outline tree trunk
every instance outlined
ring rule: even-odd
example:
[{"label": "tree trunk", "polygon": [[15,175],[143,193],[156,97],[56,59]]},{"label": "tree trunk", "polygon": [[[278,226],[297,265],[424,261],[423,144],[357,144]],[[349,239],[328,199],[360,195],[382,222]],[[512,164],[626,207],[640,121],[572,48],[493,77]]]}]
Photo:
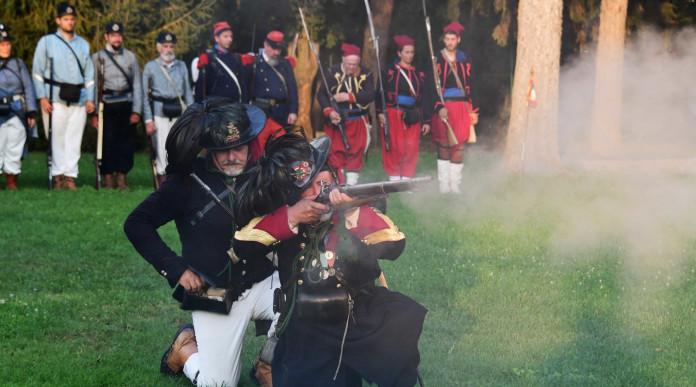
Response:
[{"label": "tree trunk", "polygon": [[[381,0],[379,1],[372,1],[370,5],[374,24],[375,34],[379,40],[380,64],[385,65],[386,52],[389,45],[389,29],[393,10],[394,0]],[[378,81],[378,73],[376,54],[368,21],[365,28],[362,56],[362,65],[370,69],[373,73],[376,88],[379,88]],[[374,104],[372,104],[370,109],[373,124],[371,133],[372,143],[377,144],[376,139],[380,138],[378,130],[380,126],[376,124],[374,109]]]},{"label": "tree trunk", "polygon": [[[510,120],[503,162],[508,171],[518,173],[558,172],[563,170],[558,148],[558,106],[562,12],[563,0],[520,0],[518,12],[518,36],[517,59],[515,69]],[[533,77],[537,101],[536,107],[528,106],[526,97],[529,89],[529,82]]]},{"label": "tree trunk", "polygon": [[[312,102],[314,99],[312,87],[313,82],[318,70],[318,64],[315,56],[310,47],[309,43],[304,35],[296,34],[292,51],[290,55],[295,57],[296,61],[296,65],[294,69],[298,92],[299,105],[298,110],[298,118],[297,125],[301,126],[305,131],[307,135],[311,138],[313,134],[311,120],[311,112]],[[316,50],[319,51],[318,45]]]},{"label": "tree trunk", "polygon": [[596,57],[595,90],[589,130],[590,148],[595,154],[602,156],[620,155],[621,135],[622,91],[622,74],[625,32],[628,0],[602,0],[600,12],[600,19],[599,36]]}]

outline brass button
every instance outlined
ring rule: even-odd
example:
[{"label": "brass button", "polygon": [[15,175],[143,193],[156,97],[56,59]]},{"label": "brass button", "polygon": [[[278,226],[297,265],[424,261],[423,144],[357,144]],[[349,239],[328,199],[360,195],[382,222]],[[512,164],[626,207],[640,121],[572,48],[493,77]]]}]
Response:
[{"label": "brass button", "polygon": [[303,280],[299,279],[301,280],[298,280],[297,284],[298,282],[298,285],[302,285],[303,284]]},{"label": "brass button", "polygon": [[247,260],[242,260],[242,263],[245,264],[247,263]]},{"label": "brass button", "polygon": [[300,270],[300,272],[305,272],[305,268],[303,266]]},{"label": "brass button", "polygon": [[337,288],[341,288],[342,287],[340,283],[336,285]]},{"label": "brass button", "polygon": [[301,249],[303,249],[307,246],[306,245],[305,243],[301,243],[300,246]]},{"label": "brass button", "polygon": [[246,271],[242,271],[241,275],[242,273],[242,276],[246,275]]},{"label": "brass button", "polygon": [[305,257],[306,256],[301,256],[299,259],[300,261],[304,261]]}]

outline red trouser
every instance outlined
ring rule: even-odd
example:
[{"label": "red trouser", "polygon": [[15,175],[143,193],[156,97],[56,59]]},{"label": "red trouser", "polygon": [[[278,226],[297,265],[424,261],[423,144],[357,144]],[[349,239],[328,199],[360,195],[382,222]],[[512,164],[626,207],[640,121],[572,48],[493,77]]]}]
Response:
[{"label": "red trouser", "polygon": [[[448,111],[448,118],[456,137],[460,144],[464,144],[469,139],[470,131],[471,118],[468,112],[467,106],[468,102],[462,101],[445,101],[445,106]],[[431,132],[432,140],[441,145],[448,145],[448,140],[446,127],[437,114],[434,114],[432,118]]]},{"label": "red trouser", "polygon": [[385,150],[384,131],[381,130],[383,156],[382,161],[385,173],[390,176],[414,177],[418,158],[420,138],[420,123],[416,123],[411,125],[406,125],[402,120],[403,111],[392,108],[388,108],[390,151]]},{"label": "red trouser", "polygon": [[323,126],[325,131],[332,141],[328,162],[335,168],[342,168],[349,171],[357,171],[363,168],[363,156],[367,142],[367,129],[365,123],[366,117],[348,121],[341,121],[351,150],[346,150],[339,130],[327,125]]}]

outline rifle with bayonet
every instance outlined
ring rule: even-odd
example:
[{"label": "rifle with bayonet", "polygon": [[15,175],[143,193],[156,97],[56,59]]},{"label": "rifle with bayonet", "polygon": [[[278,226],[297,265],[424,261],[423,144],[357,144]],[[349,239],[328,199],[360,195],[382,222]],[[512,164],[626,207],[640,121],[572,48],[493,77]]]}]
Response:
[{"label": "rifle with bayonet", "polygon": [[[437,68],[437,59],[435,56],[432,41],[430,20],[427,14],[425,0],[423,0],[422,3],[428,37],[428,41],[432,64],[434,81],[438,96],[443,106],[445,105],[440,82],[439,74]],[[439,118],[445,123],[449,146],[453,146],[460,145],[449,122],[448,118]]]},{"label": "rifle with bayonet", "polygon": [[390,151],[390,140],[389,121],[382,78],[382,74],[380,61],[379,44],[379,36],[376,36],[371,11],[368,0],[364,0],[371,34],[371,40],[375,49],[379,87],[383,112],[384,112],[385,122],[383,126],[384,142],[386,151]]},{"label": "rifle with bayonet", "polygon": [[[298,7],[307,40],[316,58],[323,83],[325,89],[331,105],[331,108],[340,115],[341,111],[334,97],[329,89],[329,87],[318,52],[314,43],[310,37],[307,25],[301,7]],[[346,151],[350,150],[350,145],[349,145],[345,130],[340,120],[338,123],[331,123],[338,128]]]},{"label": "rifle with bayonet", "polygon": [[[101,189],[101,169],[103,149],[103,121],[104,105],[103,101],[104,79],[104,69],[105,63],[100,51],[100,38],[98,38],[98,61],[99,71],[98,69],[97,102],[98,106],[97,113],[97,140],[95,156],[95,172],[96,170],[95,186],[96,190]],[[99,13],[97,13],[97,36],[99,29]]]},{"label": "rifle with bayonet", "polygon": [[[48,186],[49,190],[53,190],[52,171],[52,149],[53,141],[52,124],[53,120],[52,119],[53,114],[52,108],[48,115],[48,145],[46,161],[47,162],[48,178]],[[54,85],[53,72],[53,58],[49,57],[50,86],[49,87],[49,103],[53,108],[53,89]]]}]

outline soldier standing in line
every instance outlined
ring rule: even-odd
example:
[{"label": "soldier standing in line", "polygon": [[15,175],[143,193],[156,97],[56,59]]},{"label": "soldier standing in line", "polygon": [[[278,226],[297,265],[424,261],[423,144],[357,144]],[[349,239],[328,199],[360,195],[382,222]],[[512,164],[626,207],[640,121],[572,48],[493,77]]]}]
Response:
[{"label": "soldier standing in line", "polygon": [[[93,54],[92,58],[97,68],[96,72],[98,81],[100,63],[104,65],[103,100],[99,103],[104,103],[103,120],[104,140],[101,172],[104,176],[104,188],[114,188],[114,171],[116,175],[116,185],[118,189],[124,190],[128,188],[126,184],[126,175],[134,166],[135,126],[141,119],[143,103],[143,95],[141,77],[138,61],[134,53],[122,47],[124,25],[119,22],[111,22],[106,24],[104,37],[107,43],[105,48]],[[92,117],[92,126],[97,128],[97,116]]]},{"label": "soldier standing in line", "polygon": [[[78,163],[81,153],[81,144],[87,116],[95,110],[94,100],[94,71],[88,42],[75,33],[76,11],[74,6],[67,4],[60,4],[57,8],[56,22],[58,26],[57,33],[44,36],[40,39],[35,50],[32,69],[36,96],[40,101],[45,129],[48,136],[49,116],[52,120],[52,164],[50,173],[53,178],[53,188],[62,189],[77,190],[75,183],[78,173]],[[53,88],[53,100],[49,101],[50,92],[49,88]]]},{"label": "soldier standing in line", "polygon": [[[357,184],[359,176],[358,172],[363,166],[363,155],[369,144],[369,104],[374,100],[375,94],[373,75],[370,70],[360,65],[360,48],[354,45],[343,43],[342,48],[343,54],[342,63],[332,66],[328,71],[328,85],[322,84],[317,95],[318,100],[323,110],[324,115],[329,121],[323,128],[332,141],[329,164],[341,173],[345,173],[346,183],[352,185]],[[346,149],[336,124],[343,124],[350,149]],[[334,110],[325,90],[327,86],[340,111]]]},{"label": "soldier standing in line", "polygon": [[222,21],[214,24],[214,33],[215,47],[200,55],[196,67],[198,71],[198,77],[195,84],[195,101],[200,102],[205,99],[216,98],[227,98],[240,103],[248,103],[247,84],[243,64],[243,57],[239,54],[232,52],[231,48],[233,41],[233,32],[231,26],[226,22]]},{"label": "soldier standing in line", "polygon": [[281,57],[284,35],[278,31],[270,31],[264,41],[264,47],[261,53],[257,55],[252,64],[246,66],[250,73],[248,77],[250,83],[249,88],[251,96],[251,103],[265,111],[267,118],[266,126],[258,138],[260,149],[263,150],[268,138],[281,128],[294,125],[297,121],[298,105],[298,98],[297,87],[293,69],[295,63],[289,58]]},{"label": "soldier standing in line", "polygon": [[27,130],[35,126],[37,111],[35,93],[30,74],[22,60],[11,56],[11,38],[4,25],[0,22],[0,165],[6,178],[6,189],[11,190],[17,190],[17,178],[21,171],[21,159],[27,136]]},{"label": "soldier standing in line", "polygon": [[473,76],[470,58],[462,51],[457,49],[461,39],[460,33],[465,29],[461,24],[454,22],[444,27],[444,36],[443,40],[445,47],[437,56],[437,65],[444,101],[444,105],[438,99],[434,107],[435,111],[440,118],[448,119],[460,145],[453,146],[449,144],[445,126],[441,119],[432,119],[431,137],[438,147],[438,157],[437,161],[439,185],[442,193],[459,193],[462,176],[464,147],[471,134],[470,127],[478,122],[478,116],[477,91]]},{"label": "soldier standing in line", "polygon": [[167,137],[171,128],[187,106],[193,103],[193,96],[189,81],[188,70],[184,62],[175,58],[175,51],[177,39],[175,34],[163,31],[156,37],[156,48],[159,53],[159,57],[147,63],[143,71],[143,90],[148,90],[150,97],[150,103],[144,104],[144,118],[147,134],[152,136],[156,146],[157,155],[156,166],[157,178],[161,184],[166,178],[167,158],[165,144]]}]

